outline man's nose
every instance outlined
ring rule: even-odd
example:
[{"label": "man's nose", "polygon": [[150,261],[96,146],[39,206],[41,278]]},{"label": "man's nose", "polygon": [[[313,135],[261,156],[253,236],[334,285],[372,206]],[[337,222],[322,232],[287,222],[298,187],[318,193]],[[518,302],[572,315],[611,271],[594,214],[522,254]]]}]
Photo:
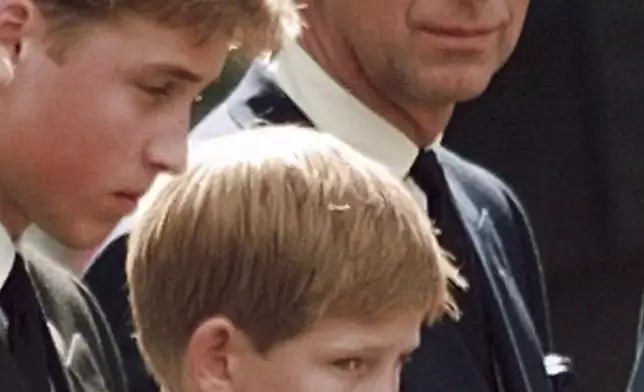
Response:
[{"label": "man's nose", "polygon": [[186,169],[187,161],[187,138],[189,127],[189,121],[186,119],[180,121],[176,121],[171,125],[167,124],[158,129],[152,138],[150,138],[145,151],[145,157],[148,163],[153,167],[156,172],[165,172],[173,174],[177,174],[182,172]]}]

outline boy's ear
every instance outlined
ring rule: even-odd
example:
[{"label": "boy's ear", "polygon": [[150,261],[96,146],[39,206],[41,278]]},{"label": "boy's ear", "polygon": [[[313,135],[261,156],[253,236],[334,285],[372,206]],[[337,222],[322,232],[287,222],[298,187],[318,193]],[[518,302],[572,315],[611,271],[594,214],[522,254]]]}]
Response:
[{"label": "boy's ear", "polygon": [[236,354],[236,342],[238,332],[230,320],[224,317],[214,317],[203,322],[194,332],[189,341],[185,356],[184,378],[189,385],[187,389],[202,392],[234,392],[231,374],[231,365]]},{"label": "boy's ear", "polygon": [[28,23],[35,15],[35,9],[30,0],[0,0],[0,85],[9,83],[13,78],[16,66],[23,42]]}]

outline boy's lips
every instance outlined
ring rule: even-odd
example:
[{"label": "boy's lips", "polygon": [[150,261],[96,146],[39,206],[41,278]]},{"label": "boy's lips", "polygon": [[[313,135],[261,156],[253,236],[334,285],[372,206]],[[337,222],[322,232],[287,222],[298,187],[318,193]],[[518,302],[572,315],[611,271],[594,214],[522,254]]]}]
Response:
[{"label": "boy's lips", "polygon": [[144,192],[131,191],[115,192],[114,195],[115,203],[121,214],[128,214],[134,210],[138,204],[139,200],[143,197]]}]

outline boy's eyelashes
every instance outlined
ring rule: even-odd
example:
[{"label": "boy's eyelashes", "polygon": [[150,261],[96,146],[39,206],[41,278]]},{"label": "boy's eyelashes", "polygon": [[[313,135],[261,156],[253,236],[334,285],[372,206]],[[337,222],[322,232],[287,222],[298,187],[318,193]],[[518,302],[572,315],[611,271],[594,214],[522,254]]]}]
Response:
[{"label": "boy's eyelashes", "polygon": [[[155,99],[168,98],[177,95],[181,87],[175,82],[170,81],[162,84],[156,83],[136,83],[137,87],[145,93]],[[193,99],[193,103],[199,103],[203,98],[201,94],[197,94]]]},{"label": "boy's eyelashes", "polygon": [[158,84],[138,83],[137,86],[144,92],[156,98],[161,97],[167,97],[171,95],[176,88],[175,84],[171,82],[165,82],[167,83]]},{"label": "boy's eyelashes", "polygon": [[[372,365],[378,362],[378,359],[370,359],[356,356],[339,359],[332,362],[333,366],[338,369],[345,372],[352,372],[363,373],[369,370]],[[408,352],[400,355],[397,362],[398,366],[402,367],[411,361],[412,356],[412,352]]]},{"label": "boy's eyelashes", "polygon": [[361,370],[365,370],[367,361],[358,357],[352,357],[350,358],[346,358],[333,361],[332,365],[340,370],[348,372],[355,372]]}]

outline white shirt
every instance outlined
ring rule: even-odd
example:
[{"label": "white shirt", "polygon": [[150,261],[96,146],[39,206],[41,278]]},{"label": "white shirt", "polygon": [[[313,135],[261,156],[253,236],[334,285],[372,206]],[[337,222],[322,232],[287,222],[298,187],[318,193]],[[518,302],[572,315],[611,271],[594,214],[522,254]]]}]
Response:
[{"label": "white shirt", "polygon": [[[275,71],[277,83],[319,130],[330,133],[360,152],[388,168],[392,174],[404,181],[419,204],[426,210],[426,199],[424,194],[411,179],[406,178],[409,171],[418,154],[419,148],[399,130],[385,119],[373,111],[339,84],[303,49],[296,43],[292,41],[287,43],[271,66]],[[433,148],[431,144],[424,149]]]},{"label": "white shirt", "polygon": [[16,251],[16,249],[10,235],[4,226],[0,222],[0,289],[3,287],[9,275],[13,265]]},{"label": "white shirt", "polygon": [[[21,235],[18,241],[13,242],[5,229],[0,224],[0,288],[2,287],[11,269],[15,252],[20,253],[25,259],[34,260],[46,260],[64,265],[72,264],[73,260],[87,253],[71,249],[64,246],[34,225],[30,225]],[[90,254],[84,257],[89,259]]]}]

